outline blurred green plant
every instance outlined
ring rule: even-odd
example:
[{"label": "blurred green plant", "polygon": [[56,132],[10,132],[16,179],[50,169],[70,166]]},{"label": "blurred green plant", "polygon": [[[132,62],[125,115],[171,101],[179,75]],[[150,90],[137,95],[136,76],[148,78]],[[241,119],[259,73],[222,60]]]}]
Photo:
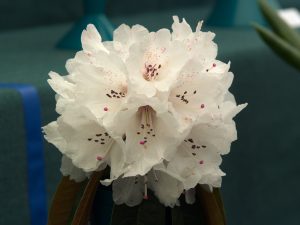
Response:
[{"label": "blurred green plant", "polygon": [[267,0],[258,0],[258,3],[263,15],[270,25],[273,31],[270,30],[255,23],[253,25],[257,32],[267,45],[269,45],[275,53],[276,53],[283,59],[291,65],[300,70],[300,36],[298,32],[294,29],[289,26],[286,22],[282,20],[275,9],[270,6]]}]

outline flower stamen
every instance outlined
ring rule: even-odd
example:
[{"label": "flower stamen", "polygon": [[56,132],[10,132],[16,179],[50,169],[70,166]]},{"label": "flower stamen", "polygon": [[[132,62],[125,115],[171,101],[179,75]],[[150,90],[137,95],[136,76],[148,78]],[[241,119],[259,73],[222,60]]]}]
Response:
[{"label": "flower stamen", "polygon": [[148,200],[149,199],[147,189],[147,184],[148,180],[146,174],[144,177],[144,198],[143,196],[144,200]]},{"label": "flower stamen", "polygon": [[139,112],[141,116],[141,120],[140,129],[142,130],[139,130],[135,133],[138,135],[142,135],[142,140],[139,141],[139,144],[145,146],[143,147],[147,148],[146,143],[151,142],[152,139],[156,136],[155,133],[152,121],[152,117],[154,116],[155,111],[149,106],[144,106],[139,108]]}]

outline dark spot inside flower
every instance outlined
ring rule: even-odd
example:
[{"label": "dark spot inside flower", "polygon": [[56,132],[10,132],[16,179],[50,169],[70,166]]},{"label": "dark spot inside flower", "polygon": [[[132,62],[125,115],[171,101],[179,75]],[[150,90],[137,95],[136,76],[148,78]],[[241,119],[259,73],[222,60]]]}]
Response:
[{"label": "dark spot inside flower", "polygon": [[88,138],[88,141],[91,141],[92,139],[93,138]]},{"label": "dark spot inside flower", "polygon": [[108,94],[105,94],[110,98],[112,98],[112,96]]},{"label": "dark spot inside flower", "polygon": [[151,136],[155,137],[155,134],[154,134]]},{"label": "dark spot inside flower", "polygon": [[192,145],[192,149],[195,149],[196,147],[196,145]]},{"label": "dark spot inside flower", "polygon": [[193,152],[192,155],[195,156],[197,154]]},{"label": "dark spot inside flower", "polygon": [[99,140],[94,140],[94,142],[99,142]]},{"label": "dark spot inside flower", "polygon": [[196,90],[192,93],[195,94],[196,94],[197,91]]},{"label": "dark spot inside flower", "polygon": [[206,148],[208,146],[202,145],[202,148]]},{"label": "dark spot inside flower", "polygon": [[96,134],[97,137],[101,136],[103,134]]},{"label": "dark spot inside flower", "polygon": [[106,143],[105,142],[101,142],[102,145]]},{"label": "dark spot inside flower", "polygon": [[189,142],[194,143],[193,139],[188,139]]},{"label": "dark spot inside flower", "polygon": [[137,132],[138,136],[140,133],[141,132]]},{"label": "dark spot inside flower", "polygon": [[184,94],[187,94],[187,91],[185,91]]},{"label": "dark spot inside flower", "polygon": [[180,96],[181,95],[177,95],[175,96],[179,98]]}]

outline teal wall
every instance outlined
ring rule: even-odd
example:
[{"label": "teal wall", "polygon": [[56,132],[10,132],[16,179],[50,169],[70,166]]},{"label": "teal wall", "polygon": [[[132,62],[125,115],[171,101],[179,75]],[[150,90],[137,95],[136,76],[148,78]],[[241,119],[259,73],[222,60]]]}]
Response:
[{"label": "teal wall", "polygon": [[[83,14],[82,5],[83,0],[0,0],[0,30],[14,29],[18,28],[48,24],[52,24],[77,20]],[[157,11],[174,8],[191,7],[198,5],[212,5],[215,0],[108,0],[107,9],[106,9],[108,16],[118,16],[126,14],[134,14],[146,12]],[[294,6],[300,7],[300,0],[280,0],[283,7]]]}]

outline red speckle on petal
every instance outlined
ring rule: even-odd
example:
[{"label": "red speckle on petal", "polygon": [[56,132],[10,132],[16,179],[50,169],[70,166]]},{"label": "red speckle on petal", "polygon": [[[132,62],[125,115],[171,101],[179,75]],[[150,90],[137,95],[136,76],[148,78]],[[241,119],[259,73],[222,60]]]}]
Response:
[{"label": "red speckle on petal", "polygon": [[217,64],[213,63],[213,67],[216,67],[216,65]]},{"label": "red speckle on petal", "polygon": [[203,165],[201,164],[204,164],[204,162],[205,161],[201,160],[200,159],[199,164]]},{"label": "red speckle on petal", "polygon": [[97,156],[96,158],[99,162],[100,161],[103,159],[101,156]]},{"label": "red speckle on petal", "polygon": [[204,103],[203,105],[202,103],[200,107],[203,109],[205,107]]},{"label": "red speckle on petal", "polygon": [[103,111],[104,109],[104,111],[108,111],[108,107],[104,107]]},{"label": "red speckle on petal", "polygon": [[140,141],[139,144],[144,145],[145,143],[145,141]]}]

